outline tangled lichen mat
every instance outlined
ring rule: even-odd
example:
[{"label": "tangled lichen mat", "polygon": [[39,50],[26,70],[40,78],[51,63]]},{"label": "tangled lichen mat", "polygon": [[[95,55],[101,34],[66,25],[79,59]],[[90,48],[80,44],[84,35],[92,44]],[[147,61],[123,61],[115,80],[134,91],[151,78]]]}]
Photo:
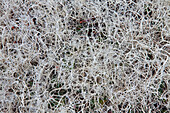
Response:
[{"label": "tangled lichen mat", "polygon": [[0,113],[169,113],[170,109],[169,93],[170,87],[170,0],[0,0]]}]

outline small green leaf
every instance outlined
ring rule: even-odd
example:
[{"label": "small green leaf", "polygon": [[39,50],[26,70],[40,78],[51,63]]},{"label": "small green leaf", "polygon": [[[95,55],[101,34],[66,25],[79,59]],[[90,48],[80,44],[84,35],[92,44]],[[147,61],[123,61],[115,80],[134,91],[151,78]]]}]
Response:
[{"label": "small green leaf", "polygon": [[94,98],[92,98],[90,102],[91,109],[94,109],[95,107]]},{"label": "small green leaf", "polygon": [[103,100],[100,98],[99,97],[99,102],[102,106],[104,104]]},{"label": "small green leaf", "polygon": [[67,90],[63,89],[62,88],[59,92],[59,95],[63,95],[67,93]]}]

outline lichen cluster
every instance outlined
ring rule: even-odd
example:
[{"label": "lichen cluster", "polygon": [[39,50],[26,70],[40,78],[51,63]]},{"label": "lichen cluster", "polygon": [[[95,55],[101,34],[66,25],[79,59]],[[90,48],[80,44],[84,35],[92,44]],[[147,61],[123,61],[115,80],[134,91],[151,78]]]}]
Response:
[{"label": "lichen cluster", "polygon": [[170,22],[170,2],[167,0],[0,0],[0,112],[5,113],[96,113],[168,113],[169,109],[169,104],[170,64]]}]

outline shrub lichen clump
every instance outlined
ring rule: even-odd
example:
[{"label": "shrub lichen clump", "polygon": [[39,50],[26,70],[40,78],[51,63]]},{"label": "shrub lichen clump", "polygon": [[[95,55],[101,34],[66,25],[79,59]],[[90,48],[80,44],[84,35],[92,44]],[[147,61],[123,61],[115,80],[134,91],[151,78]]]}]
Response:
[{"label": "shrub lichen clump", "polygon": [[170,53],[169,14],[170,5],[168,0],[1,0],[0,3],[0,90],[0,112],[21,113],[33,112],[79,113],[91,113],[95,112],[110,113],[124,112],[128,113],[137,112],[155,112],[168,113],[169,107],[169,96],[168,92],[169,88],[170,63],[169,59]]}]

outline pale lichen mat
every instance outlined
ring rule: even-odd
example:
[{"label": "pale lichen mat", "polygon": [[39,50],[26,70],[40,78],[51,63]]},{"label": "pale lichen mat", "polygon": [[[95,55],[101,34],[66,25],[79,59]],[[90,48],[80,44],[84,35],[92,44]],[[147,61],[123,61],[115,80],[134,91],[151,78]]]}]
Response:
[{"label": "pale lichen mat", "polygon": [[169,113],[170,107],[169,99],[170,81],[170,1],[168,0],[0,0],[0,112],[3,113]]}]

